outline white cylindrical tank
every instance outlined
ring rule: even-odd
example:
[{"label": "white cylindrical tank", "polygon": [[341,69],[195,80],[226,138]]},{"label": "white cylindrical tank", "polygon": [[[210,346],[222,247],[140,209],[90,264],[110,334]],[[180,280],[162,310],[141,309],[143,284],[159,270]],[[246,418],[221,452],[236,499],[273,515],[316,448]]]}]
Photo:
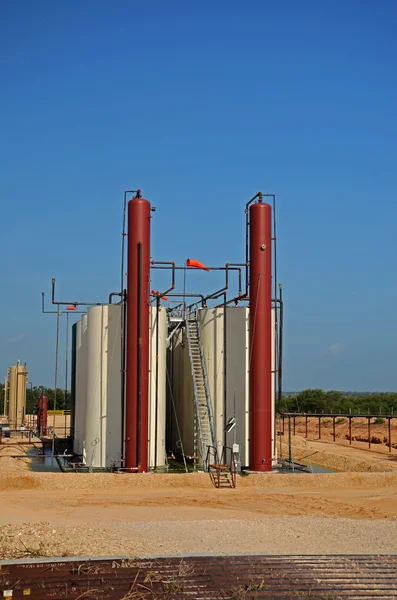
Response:
[{"label": "white cylindrical tank", "polygon": [[104,348],[107,344],[107,339],[103,337],[107,335],[107,328],[105,328],[103,310],[103,306],[97,306],[88,308],[87,346],[87,389],[85,419],[84,437],[85,461],[88,466],[98,467],[102,466],[102,456],[100,440],[101,438],[101,428],[102,406],[104,402],[103,393],[107,383],[106,378],[106,372],[103,374],[102,363]]},{"label": "white cylindrical tank", "polygon": [[276,465],[277,461],[277,451],[276,428],[276,379],[277,375],[276,352],[277,351],[276,344],[276,313],[275,309],[272,309],[272,385],[271,389],[272,397],[272,437],[273,457],[273,465]]},{"label": "white cylindrical tank", "polygon": [[[249,307],[226,307],[226,378],[224,369],[225,343],[224,333],[225,329],[224,308],[220,306],[199,310],[200,329],[206,369],[210,391],[216,441],[218,451],[221,451],[225,441],[228,448],[236,444],[238,448],[237,452],[242,466],[248,466],[249,460]],[[193,450],[194,438],[194,396],[190,363],[187,342],[182,333],[173,335],[172,346],[172,387],[175,409],[186,455],[193,451],[197,452],[197,447]],[[274,458],[276,457],[275,412],[275,381],[272,376],[272,431]],[[272,349],[272,371],[276,371],[276,328],[274,311],[272,311],[273,326]],[[225,436],[225,425],[235,418],[235,426]],[[172,438],[175,450],[175,433]]]},{"label": "white cylindrical tank", "polygon": [[81,355],[81,359],[80,363],[81,367],[81,394],[80,435],[80,446],[81,450],[79,454],[82,454],[84,459],[85,450],[84,445],[85,426],[86,418],[87,390],[87,369],[88,347],[87,340],[88,342],[88,314],[83,314],[81,321],[81,345],[80,349]]},{"label": "white cylindrical tank", "polygon": [[[153,468],[165,466],[166,454],[165,440],[166,434],[166,371],[167,341],[167,317],[165,307],[160,307],[158,314],[158,324],[157,321],[157,307],[151,307],[150,332],[150,369],[149,392],[149,466]],[[156,356],[158,362],[157,395],[156,392]],[[158,326],[158,354],[156,354],[157,328]]]},{"label": "white cylindrical tank", "polygon": [[82,455],[82,447],[83,437],[82,424],[83,416],[85,409],[85,402],[83,402],[82,389],[82,348],[81,350],[82,342],[82,323],[80,319],[76,324],[76,363],[75,370],[76,374],[75,393],[75,421],[73,450],[75,454]]},{"label": "white cylindrical tank", "polygon": [[87,343],[87,387],[83,452],[85,463],[90,467],[111,467],[112,463],[120,461],[122,435],[121,434],[121,348],[120,327],[121,309],[120,305],[91,306],[88,310]]},{"label": "white cylindrical tank", "polygon": [[115,463],[120,465],[122,454],[123,437],[122,428],[122,410],[121,387],[121,329],[122,305],[110,305],[104,307],[107,313],[108,338],[107,359],[106,363],[107,369],[107,386],[106,411],[103,415],[105,422],[105,433],[103,455],[105,458],[105,466],[110,467]]}]

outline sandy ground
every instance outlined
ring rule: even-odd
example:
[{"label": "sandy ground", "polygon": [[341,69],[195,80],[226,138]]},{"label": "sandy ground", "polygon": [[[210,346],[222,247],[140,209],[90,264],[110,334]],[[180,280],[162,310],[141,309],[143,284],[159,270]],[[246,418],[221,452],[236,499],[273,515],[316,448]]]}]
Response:
[{"label": "sandy ground", "polygon": [[43,556],[64,556],[157,555],[199,553],[267,553],[272,554],[397,553],[397,464],[381,449],[370,451],[361,447],[346,447],[323,440],[308,442],[298,435],[293,438],[294,459],[309,463],[334,465],[352,471],[347,473],[315,474],[273,474],[238,477],[237,489],[214,489],[207,474],[201,473],[159,475],[33,473],[29,471],[26,459],[13,459],[13,455],[24,456],[29,446],[0,446],[0,558]]},{"label": "sandy ground", "polygon": [[[368,449],[368,445],[357,442],[351,445],[342,443],[335,443],[329,439],[324,439],[315,441],[307,440],[300,436],[296,435],[291,438],[292,459],[296,461],[308,465],[318,465],[329,468],[336,471],[367,472],[397,472],[397,452],[389,453],[388,448],[376,445]],[[277,449],[278,455],[287,458],[289,450],[287,442],[283,442],[281,448],[281,453],[279,443]]]},{"label": "sandy ground", "polygon": [[237,489],[213,490],[207,474],[169,475],[138,475],[30,473],[21,471],[0,476],[1,503],[0,518],[0,553],[1,557],[84,555],[153,555],[199,553],[279,553],[283,554],[344,553],[384,553],[397,552],[397,473],[354,473],[282,475],[260,475],[239,478]]}]

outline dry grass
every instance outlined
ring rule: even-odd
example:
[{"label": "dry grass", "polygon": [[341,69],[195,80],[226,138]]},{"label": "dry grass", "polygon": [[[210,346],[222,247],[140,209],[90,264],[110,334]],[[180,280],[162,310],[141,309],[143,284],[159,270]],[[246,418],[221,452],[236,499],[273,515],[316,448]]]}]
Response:
[{"label": "dry grass", "polygon": [[185,583],[189,576],[194,573],[194,569],[182,559],[176,568],[166,574],[154,569],[152,564],[148,570],[141,568],[138,571],[133,582],[128,591],[120,600],[172,600],[175,594],[183,593]]},{"label": "dry grass", "polygon": [[39,524],[26,525],[22,527],[9,525],[0,528],[0,555],[2,559],[7,559],[30,558],[72,556],[72,552],[64,548],[57,536],[57,532],[47,523],[37,523]]}]

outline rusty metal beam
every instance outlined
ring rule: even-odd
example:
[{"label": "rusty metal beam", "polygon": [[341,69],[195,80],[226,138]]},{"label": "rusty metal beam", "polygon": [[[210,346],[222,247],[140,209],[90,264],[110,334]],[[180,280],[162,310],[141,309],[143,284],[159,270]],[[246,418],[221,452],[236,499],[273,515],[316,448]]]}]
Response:
[{"label": "rusty metal beam", "polygon": [[268,598],[286,599],[306,597],[315,600],[322,598],[391,599],[397,596],[397,555],[277,556],[241,556],[195,556],[160,558],[66,559],[19,561],[0,561],[0,590],[2,596],[20,600],[29,596],[35,600],[75,600],[84,598],[91,600],[118,600],[125,598],[144,600],[174,600],[187,598],[194,599],[223,599],[242,598],[246,600]]}]

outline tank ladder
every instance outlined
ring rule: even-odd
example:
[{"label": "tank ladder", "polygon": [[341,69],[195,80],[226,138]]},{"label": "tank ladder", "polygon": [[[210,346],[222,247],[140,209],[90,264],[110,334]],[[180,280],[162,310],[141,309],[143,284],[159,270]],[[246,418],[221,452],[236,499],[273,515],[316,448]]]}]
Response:
[{"label": "tank ladder", "polygon": [[224,446],[220,456],[219,455],[217,447],[213,446],[208,446],[206,460],[207,469],[211,479],[211,481],[215,488],[236,488],[236,464],[234,460],[233,452],[232,448]]},{"label": "tank ladder", "polygon": [[203,349],[201,337],[200,323],[198,317],[198,311],[194,311],[186,316],[186,330],[194,393],[195,415],[194,423],[195,455],[200,455],[203,465],[206,465],[207,447],[216,445],[213,417],[212,405]]}]

